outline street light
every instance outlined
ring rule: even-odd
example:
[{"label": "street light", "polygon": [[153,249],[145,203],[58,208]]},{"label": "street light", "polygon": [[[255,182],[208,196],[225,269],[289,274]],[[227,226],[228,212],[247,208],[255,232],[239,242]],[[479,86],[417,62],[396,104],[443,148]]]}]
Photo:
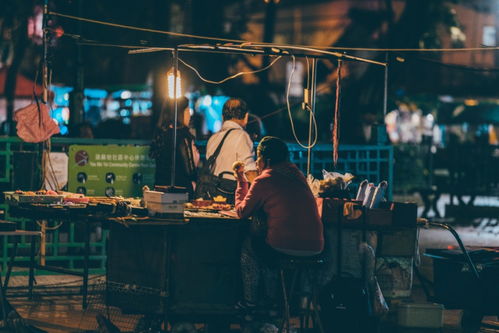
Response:
[{"label": "street light", "polygon": [[[181,87],[181,80],[180,71],[177,70],[176,74],[175,76],[175,70],[173,67],[167,72],[168,88],[168,97],[171,99],[177,99],[181,97],[182,96]],[[176,90],[174,86],[174,85],[175,77],[176,76]]]}]

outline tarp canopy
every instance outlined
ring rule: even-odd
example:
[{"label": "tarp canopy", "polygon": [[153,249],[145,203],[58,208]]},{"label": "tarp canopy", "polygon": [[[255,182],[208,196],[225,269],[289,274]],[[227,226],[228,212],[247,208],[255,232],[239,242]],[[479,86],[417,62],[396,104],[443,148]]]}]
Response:
[{"label": "tarp canopy", "polygon": [[[18,74],[17,76],[15,93],[15,97],[31,97],[33,94],[33,89],[35,85],[35,90],[37,94],[41,94],[43,90],[41,84],[35,84],[35,82],[21,74]],[[7,70],[7,68],[0,69],[0,96],[5,96],[5,85],[7,77]]]}]

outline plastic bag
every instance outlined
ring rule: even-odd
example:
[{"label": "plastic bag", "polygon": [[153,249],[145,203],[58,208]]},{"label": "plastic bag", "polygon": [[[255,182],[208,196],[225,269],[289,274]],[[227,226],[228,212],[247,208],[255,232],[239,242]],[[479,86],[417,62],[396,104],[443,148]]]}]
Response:
[{"label": "plastic bag", "polygon": [[347,188],[347,187],[351,182],[353,180],[354,176],[350,173],[341,174],[336,172],[327,172],[329,171],[323,169],[322,172],[324,181],[325,180],[333,180],[338,179],[338,178],[342,180],[343,184],[341,189],[343,190]]},{"label": "plastic bag", "polygon": [[389,308],[383,294],[377,280],[375,273],[375,265],[376,257],[375,253],[374,248],[367,243],[361,243],[359,246],[359,254],[362,258],[363,256],[364,266],[367,281],[367,285],[371,307],[370,312],[373,316],[380,317],[389,312]]},{"label": "plastic bag", "polygon": [[50,116],[47,105],[37,102],[38,103],[33,103],[15,112],[14,119],[17,123],[17,135],[25,142],[37,143],[45,141],[55,134],[59,133],[59,128],[55,122]]},{"label": "plastic bag", "polygon": [[307,177],[307,182],[315,198],[319,196],[320,188],[320,182],[319,180],[314,178],[310,173]]}]

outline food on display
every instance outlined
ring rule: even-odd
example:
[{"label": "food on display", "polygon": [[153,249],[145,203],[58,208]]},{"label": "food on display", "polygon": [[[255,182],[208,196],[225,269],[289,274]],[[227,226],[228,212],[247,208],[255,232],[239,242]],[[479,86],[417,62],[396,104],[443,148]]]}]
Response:
[{"label": "food on display", "polygon": [[202,198],[195,199],[197,200],[192,201],[192,204],[197,207],[207,207],[211,205],[212,205],[213,201],[211,200],[206,200]]},{"label": "food on display", "polygon": [[3,193],[7,202],[14,204],[19,204],[23,203],[27,204],[32,203],[48,204],[61,203],[64,197],[64,196],[54,191],[48,191],[44,190],[36,191],[27,191],[18,190],[14,191],[8,191]]},{"label": "food on display", "polygon": [[219,195],[213,198],[213,201],[216,203],[225,203],[227,202],[227,198],[223,196]]},{"label": "food on display", "polygon": [[[10,192],[4,192],[6,200],[10,205],[28,208],[33,211],[45,213],[57,212],[63,214],[70,212],[80,214],[86,214],[90,216],[105,217],[140,216],[147,216],[153,209],[153,203],[146,204],[145,198],[127,198],[115,196],[111,197],[103,196],[92,196],[90,197],[80,193],[76,193],[60,191],[56,192],[51,190],[27,191],[18,190]],[[180,211],[180,218],[189,212],[195,214],[227,212],[233,210],[234,206],[227,203],[227,198],[220,195],[214,197],[213,200],[207,200],[200,198],[184,204],[178,203]],[[164,204],[168,206],[172,204]]]},{"label": "food on display", "polygon": [[[200,198],[199,198],[189,203],[185,203],[185,208],[191,210],[206,210],[227,211],[233,209],[233,205],[225,203],[226,200],[226,198],[220,196],[221,198],[225,199],[224,201],[207,200]],[[217,198],[216,196],[214,199]]]}]

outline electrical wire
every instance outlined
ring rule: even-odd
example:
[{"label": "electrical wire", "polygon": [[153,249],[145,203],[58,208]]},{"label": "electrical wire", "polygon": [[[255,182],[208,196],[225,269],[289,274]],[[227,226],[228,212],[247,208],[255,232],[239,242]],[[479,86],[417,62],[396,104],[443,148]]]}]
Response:
[{"label": "electrical wire", "polygon": [[340,132],[339,134],[340,128],[339,129],[340,107],[341,85],[341,76],[342,60],[338,59],[337,75],[336,90],[336,97],[334,113],[333,136],[332,134],[333,142],[333,163],[336,168],[339,155],[338,148],[339,150],[339,140]]},{"label": "electrical wire", "polygon": [[178,60],[187,67],[194,71],[199,78],[203,81],[207,83],[214,84],[221,84],[230,80],[236,78],[240,76],[249,74],[253,74],[265,71],[266,70],[273,66],[276,62],[282,58],[282,56],[278,56],[277,58],[273,60],[270,64],[260,69],[253,71],[243,71],[225,78],[219,81],[214,81],[204,78],[195,67],[189,64],[186,61],[182,60],[179,56]]},{"label": "electrical wire", "polygon": [[[257,45],[267,47],[275,44],[262,42],[255,43],[244,40],[232,39],[189,34],[139,27],[85,18],[51,11],[47,14],[74,20],[103,25],[119,28],[166,35],[171,36],[205,40],[226,42],[231,43],[244,43],[246,47],[249,45],[253,46]],[[377,52],[463,52],[486,51],[490,51],[499,50],[499,47],[489,47],[485,46],[477,47],[455,48],[374,48],[352,47],[328,46],[298,45],[292,45],[282,44],[281,46],[288,48],[292,46],[306,48],[311,48],[321,50],[354,51]]]},{"label": "electrical wire", "polygon": [[378,52],[460,52],[483,51],[492,51],[499,50],[499,47],[478,47],[456,48],[371,48],[349,47],[337,47],[339,46],[330,47],[314,46],[315,48],[322,49],[344,51],[355,51]]},{"label": "electrical wire", "polygon": [[[479,72],[499,72],[499,67],[490,67],[482,68],[456,64],[452,64],[439,61],[431,59],[419,57],[415,60],[424,61],[446,67],[462,70],[474,71]],[[79,39],[78,44],[86,46],[107,47],[112,47],[126,49],[136,51],[144,47],[143,45],[137,45],[115,44],[107,43],[91,40],[84,39],[86,40]],[[150,47],[145,50],[151,51],[153,50],[162,51],[170,51],[174,48],[160,47]],[[225,54],[232,54],[234,53],[220,51],[216,53]],[[73,36],[80,37],[76,35],[72,35],[67,37],[75,38]]]},{"label": "electrical wire", "polygon": [[271,47],[275,49],[296,50],[316,53],[333,56],[340,59],[346,59],[351,60],[373,64],[381,66],[386,66],[386,63],[374,60],[359,57],[337,52],[330,51],[326,49],[314,47],[297,45],[280,44],[276,44],[256,43],[248,42],[240,45],[240,47],[248,46],[257,47]]},{"label": "electrical wire", "polygon": [[[287,108],[288,107],[284,106],[264,115],[260,116],[260,119],[264,119],[275,115],[287,110]],[[317,90],[316,92],[319,93],[323,92],[323,91],[328,89],[330,87],[323,86],[322,88]],[[302,104],[300,103],[296,103],[291,106],[294,107]],[[257,122],[255,121],[257,120],[252,120],[248,122],[251,123]]]},{"label": "electrical wire", "polygon": [[109,26],[113,27],[138,31],[153,33],[168,35],[168,36],[181,37],[197,39],[223,41],[225,42],[236,43],[244,42],[245,41],[239,40],[223,38],[203,36],[181,33],[172,32],[168,31],[146,28],[138,27],[134,26],[115,23],[91,19],[70,15],[57,12],[49,11],[48,14],[65,18],[91,23]]},{"label": "electrical wire", "polygon": [[307,89],[310,89],[310,66],[309,59],[308,57],[304,57],[306,58],[307,68],[307,81],[306,85]]},{"label": "electrical wire", "polygon": [[289,98],[290,88],[295,71],[296,67],[296,59],[294,55],[291,55],[292,59],[292,70],[289,77],[288,82],[286,94],[286,104],[289,118],[293,135],[295,140],[297,144],[299,144],[302,148],[307,149],[313,148],[316,144],[318,139],[318,130],[315,115],[309,107],[305,108],[311,113],[314,126],[314,133],[315,137],[313,143],[308,145],[303,145],[297,136],[292,116]]},{"label": "electrical wire", "polygon": [[[286,98],[287,108],[291,126],[293,134],[295,140],[301,147],[305,149],[309,149],[315,146],[317,142],[318,138],[318,131],[317,122],[314,114],[311,109],[307,105],[306,110],[310,112],[313,123],[314,129],[314,139],[312,144],[306,145],[302,144],[297,135],[292,117],[290,104],[289,101],[289,95],[291,83],[293,78],[296,67],[296,59],[294,55],[291,55],[293,60],[292,71],[289,78],[287,87]],[[201,80],[208,83],[215,84],[220,84],[225,82],[231,79],[247,74],[252,74],[264,71],[268,69],[273,66],[276,62],[282,58],[282,56],[279,56],[275,59],[268,65],[263,68],[254,71],[244,72],[240,72],[236,74],[219,81],[215,81],[209,80],[201,76],[201,75],[197,69],[183,60],[179,57],[179,61],[187,67],[194,71]],[[308,67],[307,65],[307,80],[308,78]],[[307,62],[308,64],[308,57]]]}]

